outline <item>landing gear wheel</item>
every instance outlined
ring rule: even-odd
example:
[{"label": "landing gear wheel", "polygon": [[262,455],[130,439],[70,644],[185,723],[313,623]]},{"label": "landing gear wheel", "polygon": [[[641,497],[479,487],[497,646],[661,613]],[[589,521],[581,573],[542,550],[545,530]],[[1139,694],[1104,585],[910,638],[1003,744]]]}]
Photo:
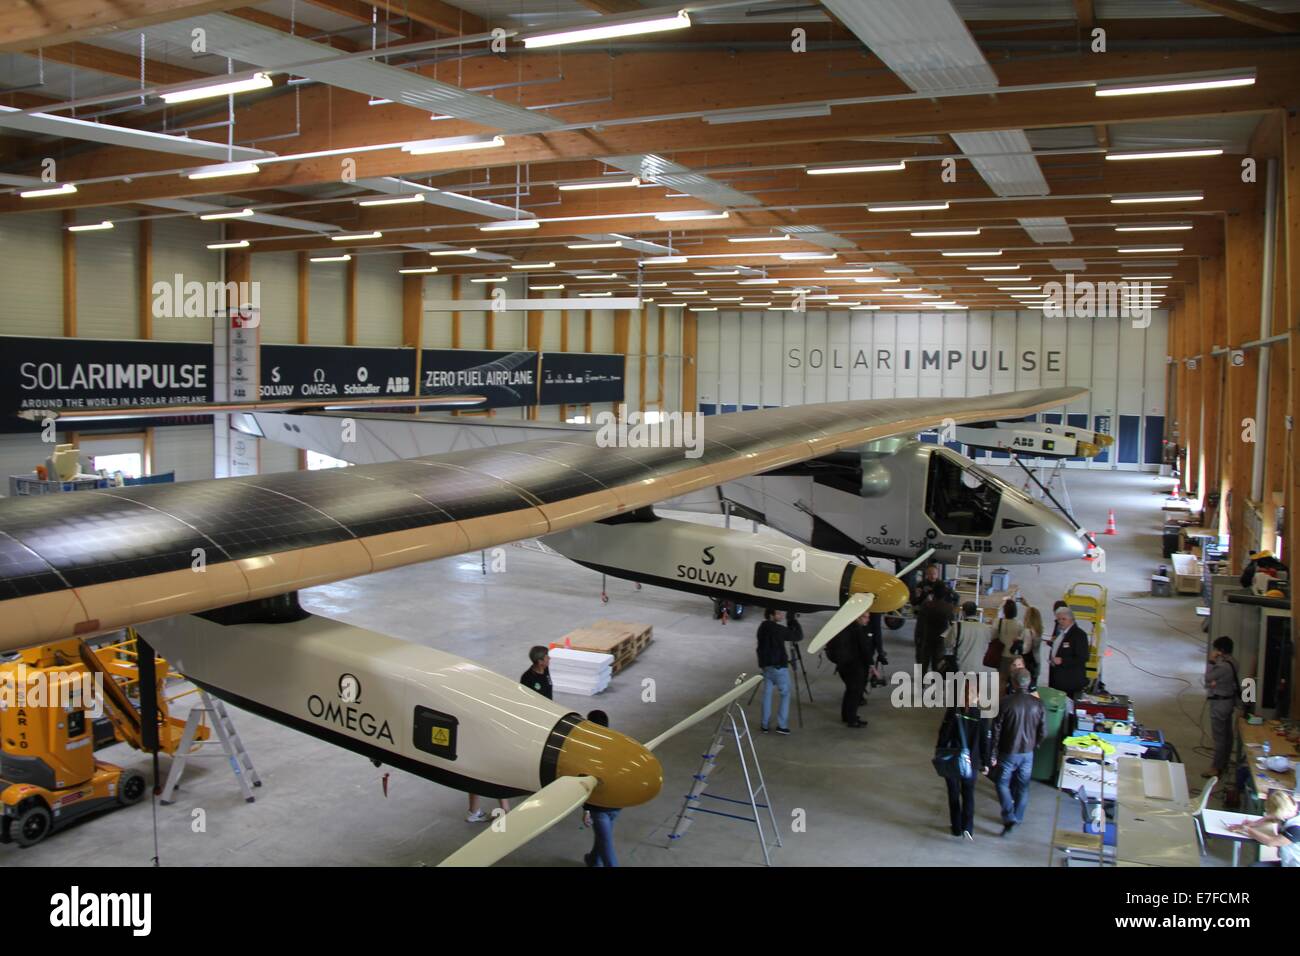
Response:
[{"label": "landing gear wheel", "polygon": [[902,628],[905,622],[903,617],[895,615],[886,615],[884,618],[884,623],[887,628],[891,630],[897,630]]},{"label": "landing gear wheel", "polygon": [[146,781],[142,775],[133,771],[128,771],[123,773],[119,781],[117,797],[118,802],[124,806],[132,805],[140,801],[146,792]]},{"label": "landing gear wheel", "polygon": [[22,811],[11,823],[10,834],[14,841],[21,847],[29,847],[38,843],[48,835],[52,825],[52,814],[43,804],[36,803]]},{"label": "landing gear wheel", "polygon": [[607,593],[601,593],[601,601],[603,604],[607,604],[609,600]]}]

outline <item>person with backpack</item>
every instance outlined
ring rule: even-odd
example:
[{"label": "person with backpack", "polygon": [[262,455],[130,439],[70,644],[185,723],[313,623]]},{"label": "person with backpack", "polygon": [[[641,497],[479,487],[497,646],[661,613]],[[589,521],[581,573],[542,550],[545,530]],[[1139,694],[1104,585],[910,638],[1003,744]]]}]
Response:
[{"label": "person with backpack", "polygon": [[825,655],[836,667],[836,671],[845,685],[841,708],[841,719],[846,726],[856,728],[867,726],[867,721],[861,719],[858,714],[866,687],[874,651],[869,629],[870,612],[865,612],[826,644]]},{"label": "person with backpack", "polygon": [[1214,743],[1213,765],[1202,777],[1218,777],[1228,768],[1234,740],[1233,720],[1240,694],[1240,680],[1236,661],[1232,656],[1234,643],[1230,637],[1222,636],[1214,641],[1203,681],[1209,704],[1212,739]]},{"label": "person with backpack", "polygon": [[988,773],[991,762],[991,720],[983,718],[976,700],[974,679],[962,679],[958,681],[956,706],[947,708],[939,732],[933,761],[937,772],[944,778],[947,786],[951,835],[973,840],[975,788],[979,775]]}]

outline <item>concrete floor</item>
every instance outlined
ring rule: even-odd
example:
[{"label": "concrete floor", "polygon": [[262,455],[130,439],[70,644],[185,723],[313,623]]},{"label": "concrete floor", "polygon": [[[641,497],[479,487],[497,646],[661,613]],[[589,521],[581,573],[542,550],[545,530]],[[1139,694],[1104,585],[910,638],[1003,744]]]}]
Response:
[{"label": "concrete floor", "polygon": [[[465,795],[392,770],[385,797],[381,780],[388,772],[357,756],[242,711],[231,710],[264,783],[254,804],[244,804],[233,777],[220,758],[192,767],[173,806],[137,806],[78,824],[31,849],[0,846],[0,865],[149,865],[156,843],[163,865],[433,865],[481,829],[464,821]],[[559,697],[577,712],[602,707],[618,729],[644,741],[724,691],[740,671],[753,672],[755,618],[720,626],[704,598],[610,580],[610,604],[600,604],[600,576],[553,556],[515,546],[506,550],[506,572],[481,575],[478,554],[460,556],[306,591],[303,603],[316,612],[465,656],[511,676],[525,669],[527,649],[604,616],[651,623],[655,643],[598,698]],[[1026,823],[1009,838],[1001,838],[994,787],[981,780],[974,844],[956,840],[948,832],[945,790],[929,764],[940,715],[934,710],[891,708],[883,687],[863,711],[871,726],[853,731],[838,722],[841,683],[821,658],[808,662],[814,703],[804,699],[802,727],[792,711],[793,736],[759,736],[756,743],[785,845],[772,851],[777,865],[1045,865],[1056,804],[1054,789],[1035,782]],[[1132,695],[1141,723],[1162,729],[1188,763],[1189,784],[1198,789],[1206,759],[1201,680],[1205,648],[1194,597],[1151,598],[1147,580],[1160,559],[1161,503],[1171,482],[1144,473],[1070,472],[1070,490],[1078,518],[1090,529],[1104,528],[1107,507],[1115,510],[1121,535],[1107,539],[1107,571],[1099,578],[1110,590],[1109,647],[1103,676],[1110,690]],[[714,726],[710,720],[659,749],[667,780],[657,800],[622,813],[616,825],[617,847],[623,866],[760,864],[763,857],[751,824],[705,815],[669,850],[667,836]],[[513,865],[580,865],[591,839],[576,814],[507,859]],[[1030,601],[1046,611],[1071,582],[1097,579],[1082,561],[1012,570]],[[891,670],[911,666],[911,624],[885,636]],[[728,750],[710,791],[743,797],[738,766]],[[146,772],[143,756],[119,744],[100,756]],[[643,679],[656,681],[657,703],[641,703]],[[1227,846],[1212,846],[1209,866],[1230,860]],[[804,627],[813,634],[825,615],[809,615]],[[1077,825],[1076,805],[1062,800],[1062,811]],[[791,832],[795,811],[807,822],[802,832]],[[747,710],[756,729],[759,701]]]}]

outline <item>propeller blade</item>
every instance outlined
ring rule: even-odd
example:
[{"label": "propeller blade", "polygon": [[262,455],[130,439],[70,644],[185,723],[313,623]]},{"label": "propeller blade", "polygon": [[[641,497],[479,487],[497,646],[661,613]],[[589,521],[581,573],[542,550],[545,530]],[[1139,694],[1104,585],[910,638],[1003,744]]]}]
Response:
[{"label": "propeller blade", "polygon": [[925,562],[935,553],[935,549],[932,547],[927,549],[914,560],[901,570],[894,575],[901,579],[905,577]]},{"label": "propeller blade", "polygon": [[438,865],[442,867],[467,866],[490,866],[552,827],[584,803],[600,782],[591,776],[561,776],[532,795],[483,832],[446,858]]},{"label": "propeller blade", "polygon": [[702,720],[724,709],[763,680],[763,676],[758,674],[746,679],[738,678],[736,686],[712,702],[659,735],[645,745],[646,749],[652,751],[659,745]]},{"label": "propeller blade", "polygon": [[871,608],[875,598],[872,593],[856,593],[851,595],[846,603],[832,616],[808,645],[806,651],[809,655],[817,653],[834,637],[842,631],[853,621]]}]

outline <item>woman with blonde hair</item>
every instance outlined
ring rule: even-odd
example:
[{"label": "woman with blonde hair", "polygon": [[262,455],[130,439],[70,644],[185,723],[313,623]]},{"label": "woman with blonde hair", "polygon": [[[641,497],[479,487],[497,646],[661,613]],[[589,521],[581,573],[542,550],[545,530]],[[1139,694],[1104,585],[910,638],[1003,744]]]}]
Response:
[{"label": "woman with blonde hair", "polygon": [[1280,853],[1277,863],[1267,862],[1256,865],[1269,866],[1300,867],[1300,810],[1291,794],[1279,789],[1270,790],[1265,805],[1265,815],[1258,819],[1232,825],[1230,829],[1244,833],[1254,839],[1262,846],[1276,847]]},{"label": "woman with blonde hair", "polygon": [[1029,671],[1033,685],[1037,685],[1040,673],[1040,649],[1044,632],[1043,622],[1041,613],[1035,606],[1026,608],[1021,631],[1021,653],[1025,660],[1025,666]]}]

